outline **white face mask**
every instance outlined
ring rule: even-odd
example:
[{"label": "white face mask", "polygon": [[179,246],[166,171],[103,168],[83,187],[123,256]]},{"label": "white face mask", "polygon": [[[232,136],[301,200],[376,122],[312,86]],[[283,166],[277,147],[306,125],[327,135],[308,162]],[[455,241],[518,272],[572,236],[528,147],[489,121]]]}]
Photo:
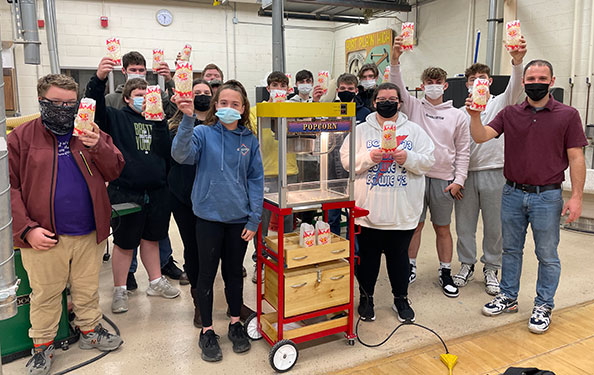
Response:
[{"label": "white face mask", "polygon": [[146,75],[142,74],[129,73],[128,75],[127,73],[127,80],[133,79],[135,78],[139,78],[147,80],[146,79]]},{"label": "white face mask", "polygon": [[298,84],[298,86],[297,86],[299,94],[309,95],[312,91],[313,89],[313,85],[311,84]]},{"label": "white face mask", "polygon": [[442,96],[444,92],[444,85],[438,84],[433,84],[429,85],[425,85],[424,87],[425,95],[429,98],[435,100]]},{"label": "white face mask", "polygon": [[367,80],[361,80],[360,83],[364,88],[364,89],[368,90],[374,88],[376,85],[376,80],[374,79],[371,79]]}]

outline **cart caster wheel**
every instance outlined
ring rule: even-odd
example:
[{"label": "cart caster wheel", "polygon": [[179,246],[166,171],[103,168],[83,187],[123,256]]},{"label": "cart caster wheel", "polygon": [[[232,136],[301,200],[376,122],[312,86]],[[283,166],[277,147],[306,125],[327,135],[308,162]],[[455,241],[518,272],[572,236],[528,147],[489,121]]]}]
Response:
[{"label": "cart caster wheel", "polygon": [[109,253],[105,253],[103,256],[103,262],[105,262],[109,261],[110,257],[110,254]]},{"label": "cart caster wheel", "polygon": [[69,344],[67,341],[63,343],[61,347],[62,350],[65,351],[69,350]]},{"label": "cart caster wheel", "polygon": [[258,331],[257,320],[257,313],[252,313],[246,320],[244,324],[245,331],[248,337],[253,341],[260,340],[262,337],[261,333]]},{"label": "cart caster wheel", "polygon": [[299,354],[296,345],[290,340],[284,339],[274,344],[269,354],[269,361],[271,366],[275,371],[279,373],[283,373],[288,371],[294,366],[298,359]]},{"label": "cart caster wheel", "polygon": [[355,344],[355,339],[348,339],[347,344],[350,346],[354,346]]}]

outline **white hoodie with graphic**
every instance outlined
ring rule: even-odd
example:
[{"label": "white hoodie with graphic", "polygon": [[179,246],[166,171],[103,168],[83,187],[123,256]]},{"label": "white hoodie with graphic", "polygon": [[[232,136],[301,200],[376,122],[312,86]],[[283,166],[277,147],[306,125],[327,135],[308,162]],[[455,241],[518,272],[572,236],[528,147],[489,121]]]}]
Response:
[{"label": "white hoodie with graphic", "polygon": [[[375,111],[367,116],[366,122],[359,124],[355,129],[356,143],[355,168],[355,201],[357,206],[371,211],[368,216],[355,219],[356,224],[375,229],[390,230],[407,230],[416,228],[422,211],[425,189],[425,175],[431,168],[435,161],[433,154],[434,144],[425,131],[421,127],[409,120],[406,115],[400,112],[396,124],[396,132],[398,148],[407,151],[407,157],[405,162],[402,166],[394,162],[386,161],[376,164],[371,159],[370,154],[372,150],[381,148],[382,127],[378,122]],[[349,135],[345,139],[340,151],[342,163],[345,169],[349,169]]]}]

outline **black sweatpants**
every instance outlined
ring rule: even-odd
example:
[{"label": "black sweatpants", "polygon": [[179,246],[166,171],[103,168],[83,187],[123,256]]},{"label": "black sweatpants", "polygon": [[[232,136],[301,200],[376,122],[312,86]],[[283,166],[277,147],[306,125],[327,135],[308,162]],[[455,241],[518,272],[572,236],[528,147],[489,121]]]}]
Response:
[{"label": "black sweatpants", "polygon": [[198,284],[199,260],[196,231],[196,217],[193,212],[192,207],[185,204],[177,198],[174,194],[170,194],[170,203],[174,218],[177,224],[184,248],[184,268],[188,276],[192,288],[196,288]]},{"label": "black sweatpants", "polygon": [[[407,296],[408,291],[409,269],[408,249],[414,230],[381,230],[361,226],[361,232],[357,237],[359,248],[360,262],[357,273],[360,290],[363,288],[369,296],[373,296],[376,282],[378,277],[381,261],[382,252],[385,253],[387,270],[392,289],[392,293],[394,297],[403,296]],[[361,295],[365,294],[361,290]]]},{"label": "black sweatpants", "polygon": [[231,317],[238,317],[243,303],[243,275],[242,266],[248,243],[241,238],[241,234],[246,224],[229,224],[204,220],[196,217],[196,230],[199,258],[199,273],[197,290],[200,310],[203,326],[207,327],[212,325],[213,293],[213,286],[220,260],[222,275],[225,285],[225,294]]}]

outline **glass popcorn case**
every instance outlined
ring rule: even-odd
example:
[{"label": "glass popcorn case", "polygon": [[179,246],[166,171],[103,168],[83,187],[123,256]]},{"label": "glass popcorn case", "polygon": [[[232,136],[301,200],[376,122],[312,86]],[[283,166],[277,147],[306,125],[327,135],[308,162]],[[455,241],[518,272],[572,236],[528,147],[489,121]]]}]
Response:
[{"label": "glass popcorn case", "polygon": [[[265,178],[265,201],[281,208],[301,208],[326,203],[353,200],[354,181],[355,137],[353,131],[355,127],[355,103],[297,103],[281,102],[279,103],[261,103],[257,104],[258,122],[257,132],[262,155]],[[340,150],[348,134],[352,134],[347,145],[349,152],[349,167],[346,171],[341,164]]]}]

